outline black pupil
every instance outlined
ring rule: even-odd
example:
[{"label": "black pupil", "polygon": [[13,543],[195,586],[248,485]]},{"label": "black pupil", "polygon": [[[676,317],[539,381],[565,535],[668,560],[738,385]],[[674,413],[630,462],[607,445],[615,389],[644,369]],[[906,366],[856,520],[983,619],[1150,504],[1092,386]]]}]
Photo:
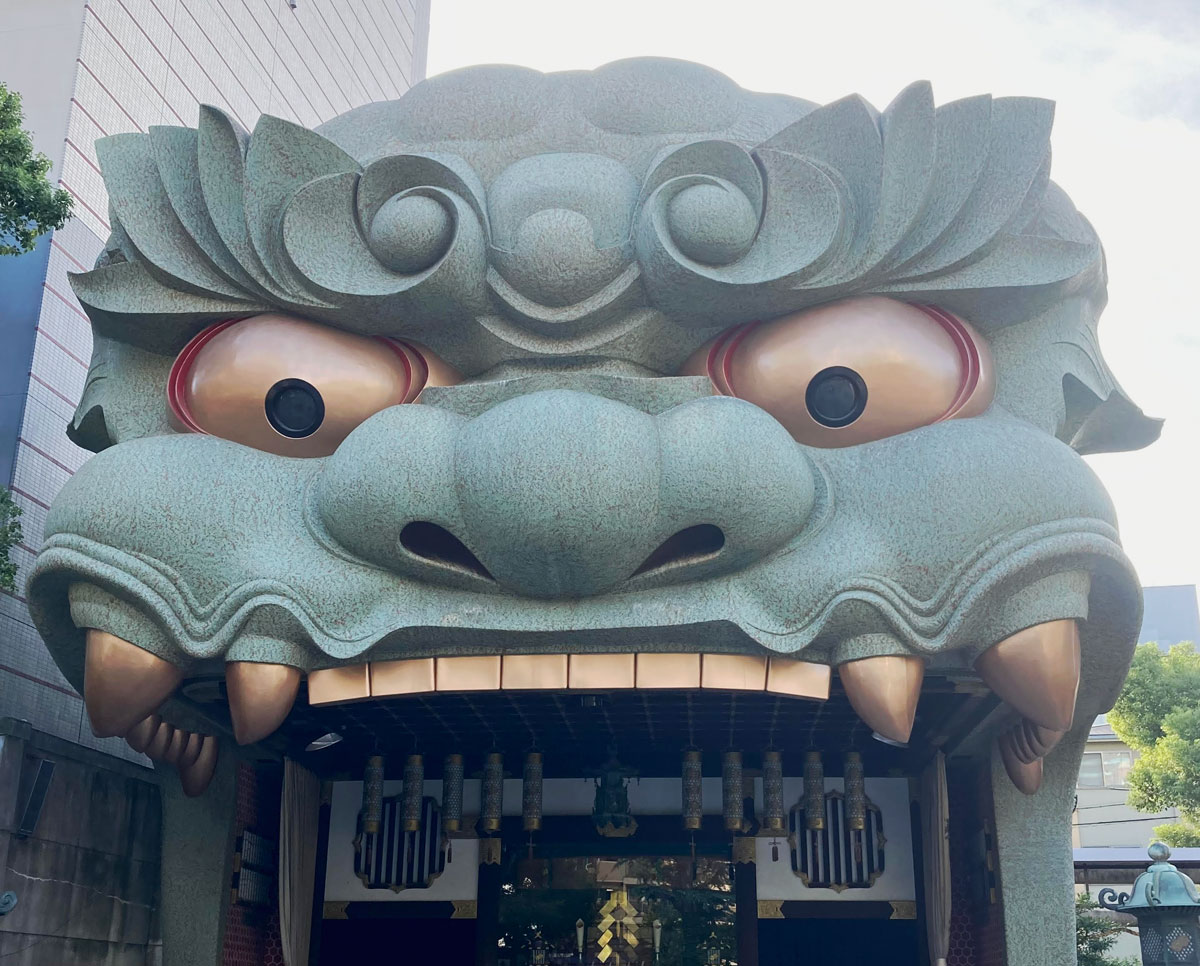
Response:
[{"label": "black pupil", "polygon": [[856,420],[864,411],[867,399],[867,388],[861,376],[855,370],[835,365],[818,372],[811,380],[806,392],[806,405],[813,418],[822,425],[835,428],[848,425]]},{"label": "black pupil", "polygon": [[266,415],[272,427],[282,435],[293,438],[302,438],[312,435],[322,423],[325,411],[322,398],[318,390],[307,382],[297,379],[284,379],[273,385],[266,395],[265,406]]}]

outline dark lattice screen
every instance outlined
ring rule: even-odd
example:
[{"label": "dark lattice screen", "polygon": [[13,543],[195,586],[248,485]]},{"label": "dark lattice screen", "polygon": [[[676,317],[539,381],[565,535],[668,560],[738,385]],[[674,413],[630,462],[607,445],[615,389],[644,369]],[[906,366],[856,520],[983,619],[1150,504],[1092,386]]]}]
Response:
[{"label": "dark lattice screen", "polygon": [[827,888],[839,891],[849,888],[869,888],[885,868],[885,843],[881,810],[873,803],[867,800],[865,829],[853,830],[846,825],[844,796],[838,791],[827,792],[824,801],[825,821],[823,830],[810,830],[806,827],[805,810],[799,803],[790,811],[789,828],[793,871],[811,888]]},{"label": "dark lattice screen", "polygon": [[384,799],[379,833],[369,834],[363,831],[360,816],[358,836],[355,841],[355,873],[369,890],[389,888],[395,891],[412,888],[426,888],[444,871],[445,861],[439,808],[434,798],[423,798],[421,824],[417,831],[405,832],[402,826],[402,801],[400,795]]}]

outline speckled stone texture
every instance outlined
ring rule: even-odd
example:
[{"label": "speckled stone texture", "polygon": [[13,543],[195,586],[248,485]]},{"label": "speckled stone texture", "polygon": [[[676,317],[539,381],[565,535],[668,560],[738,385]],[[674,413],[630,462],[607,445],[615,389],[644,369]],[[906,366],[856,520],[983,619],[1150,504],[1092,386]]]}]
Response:
[{"label": "speckled stone texture", "polygon": [[163,816],[162,823],[161,884],[160,902],[163,946],[163,966],[222,966],[227,910],[229,904],[236,823],[238,759],[233,747],[224,742],[215,773],[204,795],[192,799],[184,795],[175,768],[159,766]]},{"label": "speckled stone texture", "polygon": [[[1041,621],[1081,620],[1082,674],[1076,721],[1110,707],[1127,669],[1140,616],[1140,587],[1119,543],[1113,506],[1081,455],[1146,446],[1159,431],[1122,392],[1099,353],[1096,328],[1107,284],[1100,240],[1050,176],[1050,101],[980,96],[936,106],[928,83],[909,86],[881,112],[854,95],[829,105],[743,90],[702,65],[644,57],[585,71],[545,75],[515,67],[470,68],[421,83],[399,100],[358,108],[313,132],[267,116],[249,133],[217,108],[203,108],[197,130],[165,126],[103,140],[99,149],[114,229],[96,268],[72,279],[95,330],[94,359],[70,435],[97,452],[58,495],[29,585],[29,610],[65,675],[81,687],[84,628],[101,628],[199,674],[230,660],[284,663],[307,671],[369,660],[479,652],[704,650],[786,654],[833,664],[874,655],[917,654],[935,671],[965,670],[984,649]],[[934,304],[974,325],[995,360],[996,400],[986,411],[840,449],[801,445],[767,412],[679,371],[685,359],[725,328],[863,295]],[[327,458],[289,459],[173,427],[163,397],[175,354],[207,325],[273,310],[351,332],[416,341],[462,372],[465,382],[371,414]],[[1026,802],[998,781],[997,815],[1011,871],[1012,923],[1038,865],[1028,843],[1040,841],[1056,879],[1070,856],[1062,794],[1080,750],[1074,739],[1055,754],[1046,790]],[[1009,928],[1009,963],[1032,966],[1061,951],[1070,891],[1050,910],[1045,943]],[[639,566],[671,537],[694,527],[720,528],[720,549],[645,571]],[[440,527],[474,555],[474,566],[450,566],[403,544],[410,523]],[[169,720],[191,730],[227,730],[179,698],[165,708]],[[221,836],[231,820],[184,803]],[[187,925],[205,951],[219,929]],[[1050,830],[1018,839],[1022,821]]]},{"label": "speckled stone texture", "polygon": [[1004,931],[1007,966],[1063,966],[1074,961],[1076,947],[1071,823],[1080,758],[1091,723],[1090,718],[1077,725],[1045,760],[1043,786],[1034,797],[1022,795],[1006,777],[998,752],[994,753],[991,767],[999,867],[1004,909]]}]

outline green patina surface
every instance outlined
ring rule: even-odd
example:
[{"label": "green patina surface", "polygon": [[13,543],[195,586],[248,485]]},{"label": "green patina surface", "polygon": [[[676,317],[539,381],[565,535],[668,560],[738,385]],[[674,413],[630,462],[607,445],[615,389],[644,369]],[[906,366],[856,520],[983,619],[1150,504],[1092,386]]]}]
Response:
[{"label": "green patina surface", "polygon": [[[700,65],[642,58],[564,75],[488,66],[434,78],[397,101],[364,106],[312,132],[267,116],[249,134],[217,108],[203,108],[198,129],[161,127],[99,143],[115,227],[97,267],[72,282],[95,327],[95,356],[71,436],[97,452],[58,496],[29,588],[31,611],[65,674],[81,686],[83,627],[99,627],[189,668],[224,659],[282,662],[310,670],[348,661],[478,651],[663,649],[770,651],[834,663],[866,655],[919,653],[935,666],[962,667],[1007,634],[1050,619],[1082,618],[1083,676],[1077,721],[1109,706],[1127,668],[1140,615],[1140,588],[1119,546],[1112,505],[1080,454],[1146,446],[1158,431],[1120,391],[1099,353],[1095,325],[1105,300],[1104,260],[1096,233],[1049,177],[1050,102],[981,96],[935,107],[928,84],[911,85],[882,113],[854,96],[824,107],[791,97],[747,92]],[[969,320],[989,342],[996,366],[996,401],[985,413],[838,450],[801,446],[766,412],[677,373],[682,360],[725,327],[867,293],[936,304]],[[266,311],[285,311],[352,332],[418,340],[462,371],[467,381],[367,418],[328,459],[289,459],[171,428],[163,396],[174,355],[207,324]],[[1009,788],[997,803],[1006,898],[1018,905],[1047,848],[1066,855],[1060,834],[1017,842],[1025,800]],[[425,560],[400,545],[399,532],[414,520],[441,525],[471,549],[491,577]],[[638,573],[638,565],[676,531],[705,523],[722,529],[725,546],[701,562]],[[1055,821],[1081,744],[1070,739],[1049,759],[1043,818]],[[1042,963],[1028,936],[1009,930],[1010,963]]]}]

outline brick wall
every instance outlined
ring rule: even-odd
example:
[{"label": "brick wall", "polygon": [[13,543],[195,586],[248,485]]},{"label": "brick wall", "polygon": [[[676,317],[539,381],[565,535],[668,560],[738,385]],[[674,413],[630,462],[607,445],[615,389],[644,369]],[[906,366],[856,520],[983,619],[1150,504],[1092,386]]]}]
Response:
[{"label": "brick wall", "polygon": [[[277,905],[268,911],[231,901],[227,913],[222,966],[283,966],[278,910]],[[239,765],[237,779],[236,834],[240,836],[247,829],[278,842],[281,778],[277,769],[258,768],[243,763]]]}]

